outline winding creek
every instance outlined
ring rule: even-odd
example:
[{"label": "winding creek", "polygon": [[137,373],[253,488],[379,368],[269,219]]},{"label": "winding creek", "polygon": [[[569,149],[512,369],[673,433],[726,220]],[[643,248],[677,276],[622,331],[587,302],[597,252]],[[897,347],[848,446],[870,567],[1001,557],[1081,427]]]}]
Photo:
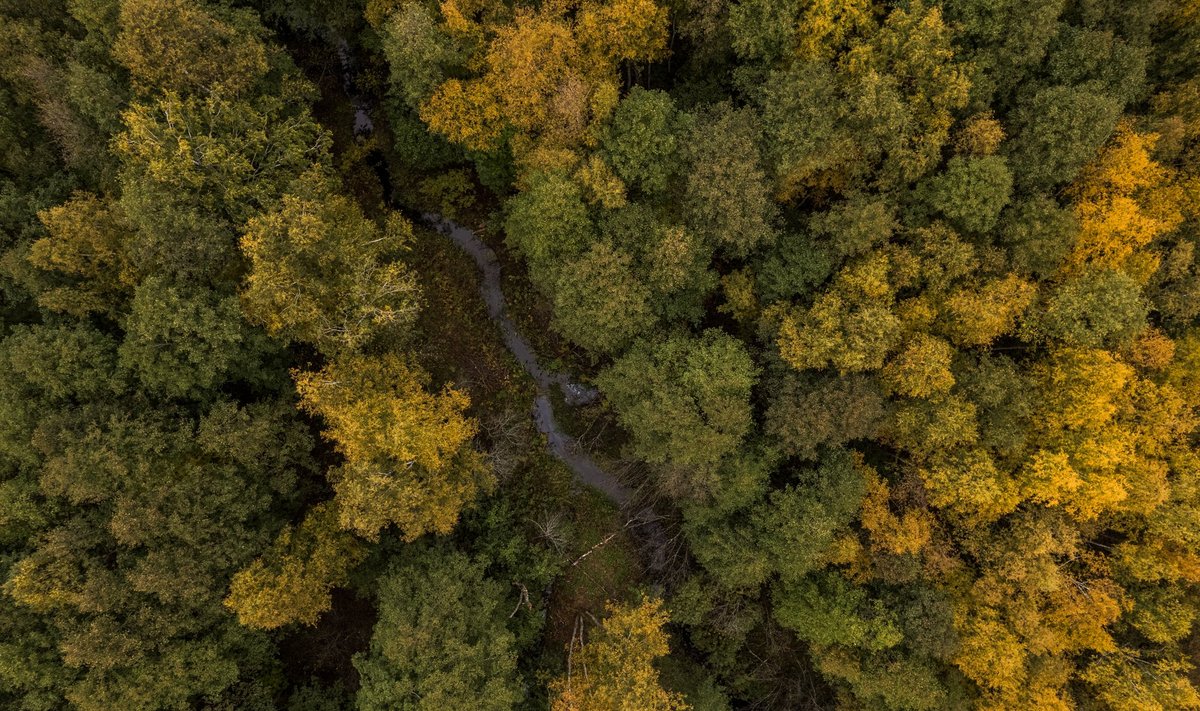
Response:
[{"label": "winding creek", "polygon": [[632,491],[580,450],[573,438],[562,430],[555,419],[551,395],[554,388],[561,388],[567,402],[585,403],[597,395],[589,389],[572,382],[564,375],[551,373],[542,367],[528,340],[521,334],[508,315],[501,280],[501,268],[495,252],[472,231],[432,213],[426,213],[423,217],[427,223],[449,238],[473,259],[482,276],[480,290],[490,318],[500,330],[506,347],[535,382],[537,392],[532,415],[539,431],[547,436],[549,448],[553,455],[566,464],[580,481],[597,489],[619,506],[626,506],[632,498]]},{"label": "winding creek", "polygon": [[[536,353],[508,315],[502,285],[500,264],[495,252],[472,231],[434,213],[426,213],[422,217],[429,226],[447,237],[472,258],[481,274],[480,290],[490,319],[499,328],[505,345],[536,385],[536,393],[531,414],[539,431],[546,435],[549,451],[569,468],[577,480],[598,490],[628,514],[626,529],[636,524],[636,538],[648,546],[648,563],[652,569],[661,569],[664,564],[664,529],[650,507],[636,507],[636,511],[629,512],[635,493],[614,475],[600,466],[579,447],[575,439],[561,429],[555,417],[552,394],[557,387],[569,406],[587,404],[600,396],[596,390],[572,381],[566,374],[551,372],[543,368]],[[342,75],[342,87],[353,109],[353,133],[357,137],[371,134],[375,129],[369,114],[375,107],[356,89],[354,59],[346,42],[339,36],[330,39],[336,52]],[[384,166],[380,164],[381,179],[387,187],[391,181]]]}]

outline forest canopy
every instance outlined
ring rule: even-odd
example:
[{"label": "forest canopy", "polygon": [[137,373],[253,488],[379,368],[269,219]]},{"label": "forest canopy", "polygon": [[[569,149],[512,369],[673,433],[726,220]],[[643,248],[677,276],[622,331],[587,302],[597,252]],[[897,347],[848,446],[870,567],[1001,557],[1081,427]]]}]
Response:
[{"label": "forest canopy", "polygon": [[1200,708],[1200,2],[1179,0],[0,0],[0,480],[0,707],[23,711],[287,710],[732,711],[736,709],[1162,711]]}]

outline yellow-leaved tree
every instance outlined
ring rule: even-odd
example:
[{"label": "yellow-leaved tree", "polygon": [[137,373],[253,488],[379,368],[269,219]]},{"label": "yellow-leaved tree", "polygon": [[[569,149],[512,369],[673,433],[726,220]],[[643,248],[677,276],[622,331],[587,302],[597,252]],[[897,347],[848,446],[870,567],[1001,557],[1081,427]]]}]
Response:
[{"label": "yellow-leaved tree", "polygon": [[322,169],[311,169],[297,179],[275,209],[249,220],[241,245],[252,266],[241,295],[243,308],[251,319],[263,325],[269,333],[291,340],[311,342],[328,355],[344,350],[356,350],[380,333],[411,325],[419,308],[419,293],[414,276],[397,257],[407,250],[412,236],[412,226],[397,214],[390,214],[383,228],[365,216],[358,204],[338,193],[336,181]]},{"label": "yellow-leaved tree", "polygon": [[83,317],[95,312],[111,314],[122,300],[122,296],[136,281],[125,253],[127,238],[132,229],[109,203],[92,194],[83,192],[74,194],[70,201],[38,213],[48,235],[32,243],[28,258],[31,263],[40,269],[69,279],[68,283],[53,286],[37,296],[40,305],[51,310]]},{"label": "yellow-leaved tree", "polygon": [[464,79],[450,78],[438,85],[420,107],[420,116],[431,129],[468,148],[481,151],[495,147],[504,131],[512,131],[514,152],[522,163],[542,167],[569,167],[579,158],[573,149],[583,145],[596,145],[601,124],[611,113],[619,99],[617,69],[621,61],[652,61],[665,55],[667,35],[667,10],[650,0],[611,0],[607,2],[549,3],[536,10],[518,9],[502,23],[477,23],[463,15],[454,2],[442,3],[442,32],[454,37],[489,36],[465,64],[477,73]]},{"label": "yellow-leaved tree", "polygon": [[469,442],[476,430],[475,422],[463,414],[469,402],[466,394],[447,385],[438,393],[427,392],[428,375],[399,355],[391,353],[377,356],[353,355],[331,363],[319,372],[296,372],[295,377],[302,409],[323,418],[327,426],[324,434],[346,458],[345,465],[330,472],[341,526],[374,541],[383,527],[395,523],[406,540],[412,540],[427,532],[446,533],[452,529],[460,512],[480,491],[490,489],[495,479]]},{"label": "yellow-leaved tree", "polygon": [[310,509],[299,527],[286,526],[268,551],[234,576],[225,605],[236,613],[241,624],[259,629],[273,629],[294,622],[314,626],[321,614],[330,609],[332,588],[347,583],[350,570],[366,555],[365,545],[353,535],[338,528],[336,508],[328,501]]},{"label": "yellow-leaved tree", "polygon": [[1171,185],[1171,173],[1152,158],[1151,154],[1159,138],[1157,134],[1139,134],[1127,123],[1119,125],[1113,140],[1083,172],[1071,189],[1075,201],[1074,209],[1081,228],[1074,248],[1063,270],[1070,274],[1076,274],[1088,266],[1123,270],[1144,283],[1158,266],[1157,258],[1141,250],[1179,225],[1182,220],[1179,207],[1179,189]]},{"label": "yellow-leaved tree", "polygon": [[653,661],[668,654],[668,637],[662,628],[669,619],[660,600],[647,598],[637,605],[607,604],[605,618],[587,640],[571,650],[567,673],[550,684],[552,711],[684,711],[690,708],[680,694],[662,689]]}]

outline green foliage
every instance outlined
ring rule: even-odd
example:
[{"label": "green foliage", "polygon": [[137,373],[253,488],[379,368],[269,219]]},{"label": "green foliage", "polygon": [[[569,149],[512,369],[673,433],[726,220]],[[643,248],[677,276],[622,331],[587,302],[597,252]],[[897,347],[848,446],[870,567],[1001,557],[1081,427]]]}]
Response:
[{"label": "green foliage", "polygon": [[646,332],[653,324],[648,291],[633,273],[630,257],[616,250],[604,242],[597,242],[584,256],[562,267],[554,292],[555,325],[557,329],[571,341],[597,353],[612,353],[620,350],[638,336]]},{"label": "green foliage", "polygon": [[877,435],[885,414],[882,388],[871,379],[862,376],[824,377],[816,375],[788,373],[780,377],[778,382],[768,390],[773,394],[765,416],[765,429],[788,454],[805,459],[813,459],[820,448],[841,446],[858,439],[870,439]]},{"label": "green foliage", "polygon": [[631,433],[634,448],[639,457],[657,464],[702,471],[716,466],[723,457],[734,452],[751,427],[750,394],[758,372],[741,342],[719,331],[710,330],[698,338],[676,335],[659,342],[640,342],[598,377],[597,383],[615,409],[622,424]]},{"label": "green foliage", "polygon": [[507,242],[526,258],[536,284],[546,284],[558,267],[568,259],[584,252],[594,233],[594,227],[589,217],[579,186],[560,174],[538,174],[530,178],[528,189],[509,201],[505,232]]},{"label": "green foliage", "polygon": [[1098,88],[1098,93],[1116,98],[1123,106],[1143,97],[1145,89],[1147,50],[1144,46],[1133,45],[1109,31],[1096,30],[1063,25],[1051,45],[1046,60],[1048,79],[1050,83],[1067,86],[1093,86]]},{"label": "green foliage", "polygon": [[1016,127],[1009,154],[1017,185],[1027,189],[1045,189],[1070,180],[1089,161],[1115,128],[1121,109],[1118,99],[1083,88],[1058,86],[1041,89],[1022,103],[1015,114]]},{"label": "green foliage", "polygon": [[353,662],[362,679],[355,706],[362,711],[405,710],[428,710],[458,708],[497,710],[514,708],[523,695],[516,671],[513,635],[505,628],[505,586],[484,576],[483,566],[446,547],[432,547],[410,553],[408,561],[392,566],[378,581],[379,615],[368,652],[356,655]]},{"label": "green foliage", "polygon": [[903,635],[890,614],[878,601],[869,599],[863,588],[855,586],[836,573],[827,573],[791,582],[784,582],[775,588],[773,595],[775,618],[784,626],[792,630],[801,638],[813,644],[822,646],[837,645],[875,651],[895,646],[902,640]]},{"label": "green foliage", "polygon": [[445,78],[446,69],[462,62],[464,53],[454,40],[439,30],[436,18],[427,5],[417,2],[406,2],[388,18],[379,31],[381,48],[388,62],[393,90],[410,109],[416,110]]},{"label": "green foliage", "polygon": [[994,226],[1002,210],[1009,202],[1012,191],[1012,176],[1003,158],[996,156],[987,156],[979,158],[952,157],[944,171],[931,180],[928,187],[930,205],[956,225],[969,232],[987,232]]},{"label": "green foliage", "polygon": [[119,349],[119,363],[135,374],[147,390],[170,397],[195,397],[235,379],[257,380],[260,374],[245,367],[261,359],[260,353],[271,351],[271,345],[245,322],[236,298],[222,297],[209,289],[171,286],[160,278],[149,278],[137,288],[125,324],[125,337]]},{"label": "green foliage", "polygon": [[759,128],[754,114],[747,110],[734,110],[722,104],[710,115],[699,117],[687,141],[689,168],[683,200],[683,208],[687,226],[707,242],[735,256],[745,256],[760,245],[774,240],[773,221],[775,209],[770,199],[759,153]]},{"label": "green foliage", "polygon": [[634,87],[616,108],[604,144],[616,172],[627,184],[636,186],[648,193],[659,193],[666,189],[668,182],[680,171],[680,145],[686,120],[677,110],[669,94]]},{"label": "green foliage", "polygon": [[1072,250],[1079,227],[1077,219],[1049,197],[1038,195],[1010,206],[1003,214],[998,230],[1011,255],[1011,262],[1014,269],[1022,274],[1047,277],[1055,273]]},{"label": "green foliage", "polygon": [[842,105],[842,86],[833,70],[825,63],[795,63],[787,69],[773,71],[762,86],[759,101],[763,107],[763,119],[769,146],[768,151],[775,174],[776,189],[786,196],[796,195],[804,186],[836,179],[836,172],[845,170],[847,160],[854,152],[854,136],[846,121]]},{"label": "green foliage", "polygon": [[1108,270],[1092,270],[1064,282],[1052,293],[1034,328],[1040,336],[1072,346],[1097,347],[1127,344],[1145,327],[1148,307],[1137,282],[1124,273]]},{"label": "green foliage", "polygon": [[800,580],[809,573],[822,567],[827,550],[834,542],[835,536],[844,532],[855,516],[865,492],[864,478],[852,455],[841,449],[826,456],[819,467],[799,472],[797,484],[773,492],[755,513],[756,538],[767,554],[771,567],[787,585]]}]

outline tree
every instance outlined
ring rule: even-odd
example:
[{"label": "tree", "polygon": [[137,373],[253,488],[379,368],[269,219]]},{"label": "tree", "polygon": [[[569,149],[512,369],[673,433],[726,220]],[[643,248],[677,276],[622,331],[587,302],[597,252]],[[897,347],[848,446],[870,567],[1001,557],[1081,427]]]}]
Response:
[{"label": "tree", "polygon": [[798,370],[817,369],[833,366],[843,373],[877,370],[899,343],[901,322],[893,311],[895,295],[898,287],[913,276],[911,254],[880,249],[870,253],[850,263],[838,272],[829,288],[822,291],[808,308],[780,304],[769,313],[778,323],[777,343],[782,360]]},{"label": "tree", "polygon": [[870,600],[863,588],[854,585],[834,571],[796,580],[776,587],[773,596],[775,604],[774,615],[781,624],[796,632],[801,638],[820,646],[838,645],[876,651],[895,646],[902,641],[902,633],[898,626],[878,600]]},{"label": "tree", "polygon": [[523,697],[516,668],[515,638],[505,627],[504,585],[484,576],[484,566],[446,547],[429,547],[406,554],[405,561],[393,565],[378,581],[379,614],[368,651],[354,655],[354,665],[362,679],[355,706],[362,711],[409,710],[431,711],[454,708],[493,710],[512,709]]},{"label": "tree", "polygon": [[595,229],[590,219],[578,185],[561,174],[551,173],[532,175],[526,190],[509,201],[505,229],[506,242],[524,256],[529,264],[531,277],[536,285],[544,289],[553,283],[557,271],[556,267],[571,258],[581,255],[592,241]]},{"label": "tree", "polygon": [[928,188],[929,200],[932,206],[956,225],[969,232],[984,233],[992,228],[1010,199],[1013,185],[1012,176],[1003,158],[999,156],[988,156],[977,158],[965,158],[958,155],[949,161],[945,170],[929,181]]},{"label": "tree", "polygon": [[633,203],[619,209],[605,211],[600,217],[598,224],[602,239],[611,239],[615,248],[633,257],[631,267],[639,288],[647,291],[648,304],[655,316],[668,322],[697,323],[704,312],[704,301],[717,284],[717,276],[710,266],[713,250],[698,234],[674,222],[670,215],[655,210],[643,203]]},{"label": "tree", "polygon": [[660,193],[667,188],[668,183],[681,169],[681,150],[688,117],[677,110],[669,94],[634,87],[616,108],[603,143],[616,172],[626,183],[637,187],[649,194]]},{"label": "tree", "polygon": [[1159,136],[1137,134],[1126,124],[1120,124],[1111,143],[1080,174],[1071,191],[1075,199],[1074,211],[1081,228],[1065,267],[1067,273],[1076,273],[1088,267],[1122,269],[1143,284],[1157,265],[1157,259],[1143,252],[1156,238],[1175,229],[1182,220],[1175,194],[1164,185],[1168,177],[1168,172],[1150,156]]},{"label": "tree", "polygon": [[954,378],[950,370],[950,362],[954,350],[945,342],[933,337],[917,336],[881,370],[881,380],[892,393],[910,397],[926,397],[936,393],[948,391],[954,384]]},{"label": "tree", "polygon": [[710,115],[699,117],[686,143],[689,165],[683,204],[686,225],[707,242],[735,256],[746,256],[761,244],[768,244],[775,239],[771,223],[774,218],[774,207],[770,200],[758,148],[759,132],[757,117],[748,109],[735,110],[723,105]]},{"label": "tree", "polygon": [[765,416],[765,429],[787,454],[805,459],[814,459],[821,448],[841,446],[858,439],[872,439],[877,436],[885,418],[883,390],[875,379],[860,375],[833,376],[821,374],[786,373],[772,386],[765,388],[772,396]]},{"label": "tree", "polygon": [[944,319],[940,324],[940,329],[958,346],[987,346],[1002,336],[1014,331],[1019,318],[1025,314],[1036,298],[1036,287],[1031,283],[1013,274],[957,288],[947,296],[943,304]]},{"label": "tree", "polygon": [[1147,47],[1133,45],[1108,30],[1091,29],[1062,25],[1050,44],[1046,64],[1050,83],[1067,86],[1096,86],[1103,94],[1118,98],[1124,106],[1144,95],[1147,64]]},{"label": "tree", "polygon": [[875,180],[881,187],[898,186],[918,179],[937,164],[942,146],[947,142],[954,112],[967,104],[970,82],[964,63],[956,59],[950,31],[939,7],[926,8],[922,2],[917,2],[908,7],[898,7],[890,12],[879,31],[851,49],[845,60],[848,77],[848,98],[855,111],[854,120],[860,127],[858,144],[861,151],[880,165]]},{"label": "tree", "polygon": [[1163,658],[1151,660],[1142,659],[1136,652],[1122,649],[1102,656],[1088,666],[1081,677],[1098,692],[1098,697],[1118,711],[1132,711],[1136,709],[1189,709],[1200,708],[1200,695],[1185,676],[1191,665],[1183,659]]},{"label": "tree", "polygon": [[1101,268],[1089,270],[1064,282],[1052,293],[1032,328],[1043,338],[1072,346],[1087,347],[1113,346],[1131,343],[1134,337],[1145,328],[1149,309],[1139,284],[1131,277],[1124,273]]},{"label": "tree", "polygon": [[723,457],[734,452],[751,427],[750,394],[758,372],[742,344],[721,331],[710,330],[698,338],[674,335],[661,342],[639,342],[597,378],[597,384],[616,410],[618,419],[631,435],[635,452],[649,462],[687,469],[703,470],[716,466]]},{"label": "tree", "polygon": [[426,5],[418,2],[406,2],[389,16],[379,29],[382,50],[387,60],[394,93],[411,109],[417,110],[445,78],[447,70],[461,64],[465,53],[461,43],[438,27],[438,19]]},{"label": "tree", "polygon": [[363,215],[361,209],[351,200],[334,192],[330,177],[312,169],[299,178],[275,210],[250,220],[240,243],[251,263],[241,301],[248,315],[274,335],[312,343],[328,355],[360,348],[378,334],[411,326],[419,306],[419,293],[414,276],[396,258],[406,250],[412,237],[412,226],[397,214],[390,215],[383,229]]},{"label": "tree", "polygon": [[1013,90],[1025,84],[1035,75],[1046,54],[1048,45],[1063,25],[1056,22],[1067,6],[1066,0],[954,0],[945,4],[946,19],[960,27],[959,42],[972,66],[972,92],[976,102],[1005,106]]},{"label": "tree", "polygon": [[[285,402],[240,407],[227,401],[215,403],[197,421],[169,408],[143,408],[137,417],[111,397],[81,407],[67,419],[43,414],[40,475],[45,492],[75,504],[70,515],[29,541],[29,549],[11,570],[5,589],[18,603],[40,614],[54,631],[65,666],[75,671],[64,692],[71,704],[82,709],[148,709],[186,705],[205,697],[216,701],[267,672],[272,663],[262,638],[238,627],[220,606],[221,591],[236,568],[248,563],[267,540],[267,528],[278,524],[268,507],[295,487],[295,473],[311,467],[306,454],[311,445]],[[170,486],[164,486],[162,471],[171,471]]]},{"label": "tree", "polygon": [[144,93],[167,91],[194,94],[213,92],[229,96],[247,91],[269,71],[267,50],[260,38],[261,26],[255,17],[245,10],[231,11],[181,0],[123,0],[120,4],[119,22],[121,31],[113,45],[113,54],[130,72],[134,85]]},{"label": "tree", "polygon": [[1045,189],[1071,180],[1094,155],[1116,127],[1122,105],[1117,99],[1082,88],[1057,86],[1042,89],[1021,104],[1015,115],[1016,130],[1009,145],[1009,158],[1017,186],[1026,189]]},{"label": "tree", "polygon": [[843,85],[833,69],[824,63],[797,63],[787,69],[773,71],[761,87],[758,101],[763,108],[764,132],[769,139],[767,152],[774,176],[777,195],[784,199],[796,197],[804,187],[841,186],[863,167],[856,164],[856,145],[843,102]]},{"label": "tree", "polygon": [[836,537],[845,534],[862,504],[866,480],[861,462],[846,450],[834,450],[825,456],[818,467],[801,470],[795,478],[795,484],[774,492],[754,511],[755,539],[765,551],[772,570],[786,583],[792,583],[821,568]]},{"label": "tree", "polygon": [[257,354],[274,350],[269,342],[245,322],[235,297],[223,297],[210,289],[187,286],[177,287],[156,276],[143,281],[137,288],[125,324],[125,337],[119,349],[120,364],[136,374],[147,390],[171,397],[197,397],[239,376],[251,382],[262,379],[263,374],[252,369],[262,359]]},{"label": "tree", "polygon": [[581,641],[578,650],[569,649],[568,674],[550,683],[552,711],[682,711],[690,708],[680,694],[666,691],[660,685],[658,672],[653,665],[654,660],[668,653],[668,638],[662,628],[669,620],[660,600],[644,598],[639,605],[606,604],[606,616],[588,639]]},{"label": "tree", "polygon": [[241,624],[251,628],[272,629],[295,622],[314,626],[320,615],[331,608],[331,589],[347,583],[350,570],[366,555],[364,544],[339,528],[336,506],[324,502],[310,509],[298,527],[286,526],[266,552],[234,576],[224,605],[236,613]]},{"label": "tree", "polygon": [[1010,260],[1014,270],[1020,274],[1047,277],[1057,273],[1060,267],[1072,250],[1079,231],[1079,223],[1071,210],[1064,208],[1047,196],[1039,195],[1015,203],[1007,208],[1002,215],[997,230],[1010,253]]},{"label": "tree", "polygon": [[653,324],[648,291],[633,273],[630,257],[604,242],[598,242],[579,259],[563,267],[554,290],[555,327],[570,340],[594,352],[601,353],[619,352],[636,337],[646,332]]},{"label": "tree", "polygon": [[661,57],[666,43],[666,11],[649,0],[614,0],[584,3],[573,16],[566,15],[566,7],[548,6],[537,11],[523,10],[481,27],[463,17],[451,3],[441,7],[448,27],[468,35],[486,30],[489,39],[476,45],[479,49],[466,59],[467,67],[477,68],[475,77],[451,78],[439,84],[421,106],[420,115],[431,129],[472,150],[489,150],[508,129],[516,134],[515,146],[519,161],[530,167],[546,169],[565,168],[572,162],[573,149],[596,141],[601,123],[610,115],[619,98],[614,74],[620,61],[649,61]]},{"label": "tree", "polygon": [[91,194],[77,193],[69,202],[42,212],[39,216],[48,234],[34,242],[29,253],[29,261],[40,269],[59,273],[73,278],[74,283],[57,287],[39,295],[39,303],[46,308],[82,317],[94,312],[113,314],[114,307],[121,302],[131,280],[125,251],[130,229],[119,212],[106,202]]},{"label": "tree", "polygon": [[395,522],[405,539],[412,540],[427,532],[447,533],[452,529],[462,508],[470,504],[481,490],[491,489],[495,479],[468,444],[477,429],[474,421],[463,416],[469,400],[465,394],[446,385],[438,395],[424,390],[429,377],[396,353],[379,356],[349,355],[317,372],[295,372],[301,408],[324,419],[327,426],[324,434],[346,458],[346,465],[332,473],[340,526],[376,541],[382,528]]}]

